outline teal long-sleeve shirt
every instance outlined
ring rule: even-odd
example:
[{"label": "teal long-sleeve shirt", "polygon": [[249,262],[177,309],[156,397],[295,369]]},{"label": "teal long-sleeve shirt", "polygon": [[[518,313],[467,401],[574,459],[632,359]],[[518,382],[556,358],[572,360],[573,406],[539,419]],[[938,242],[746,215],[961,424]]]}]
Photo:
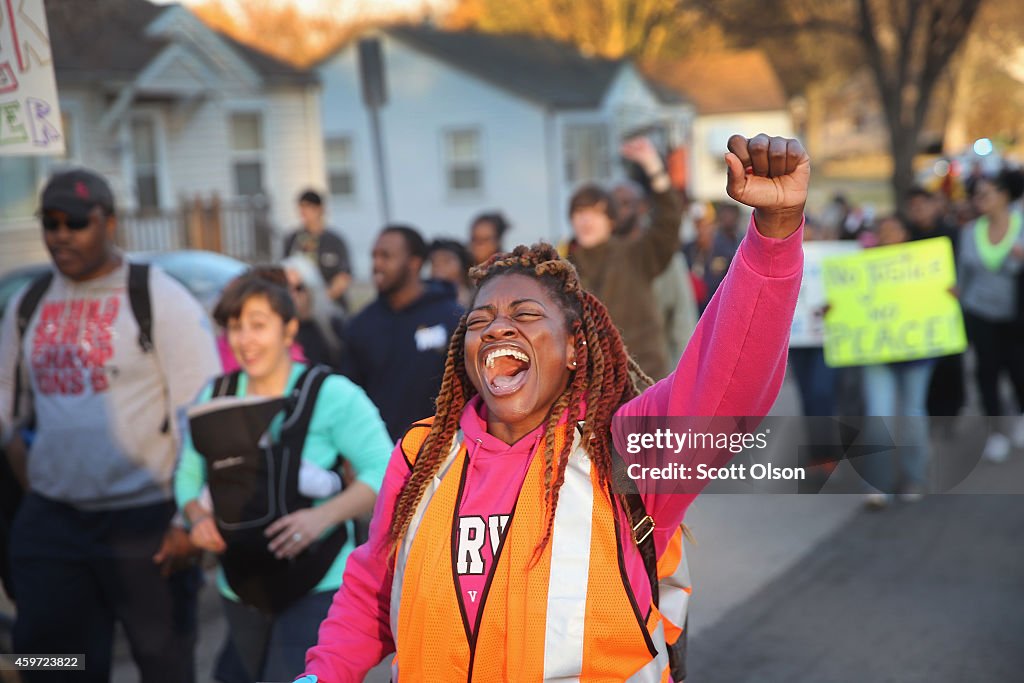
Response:
[{"label": "teal long-sleeve shirt", "polygon": [[[324,468],[332,468],[339,453],[350,462],[357,481],[363,482],[375,492],[379,492],[393,445],[377,409],[361,388],[342,376],[332,375],[325,380],[319,392],[302,452],[302,458]],[[205,460],[195,449],[186,428],[182,450],[174,480],[175,497],[179,508],[198,498],[207,480]],[[332,591],[339,589],[347,559],[354,547],[354,533],[350,523],[345,523],[350,525],[348,539],[333,564],[313,592]],[[293,363],[285,394],[290,393],[305,369],[303,364]],[[218,577],[218,585],[222,594],[230,599],[238,600],[221,571]],[[273,439],[279,438],[283,415],[279,415],[271,424],[270,432]],[[243,372],[239,379],[237,395],[245,396],[249,377]],[[212,394],[212,382],[198,395],[197,404],[210,400]],[[314,505],[321,504],[325,500],[315,500]]]}]

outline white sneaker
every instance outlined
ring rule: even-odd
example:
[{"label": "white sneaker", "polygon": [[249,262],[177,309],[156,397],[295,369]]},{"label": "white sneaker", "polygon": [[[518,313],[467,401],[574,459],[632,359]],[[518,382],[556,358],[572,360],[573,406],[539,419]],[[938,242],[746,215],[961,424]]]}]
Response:
[{"label": "white sneaker", "polygon": [[912,485],[907,487],[905,491],[901,492],[898,497],[901,502],[906,503],[915,503],[919,502],[923,499],[924,495],[922,487],[916,485]]},{"label": "white sneaker", "polygon": [[1024,416],[1020,416],[1016,420],[1012,428],[1010,438],[1014,447],[1018,449],[1024,449]]},{"label": "white sneaker", "polygon": [[890,500],[890,495],[883,493],[867,493],[864,498],[864,505],[868,510],[879,511],[887,507]]},{"label": "white sneaker", "polygon": [[992,463],[1001,463],[1006,461],[1009,455],[1011,448],[1011,442],[1006,436],[998,432],[994,432],[989,435],[982,453],[982,457],[986,460]]}]

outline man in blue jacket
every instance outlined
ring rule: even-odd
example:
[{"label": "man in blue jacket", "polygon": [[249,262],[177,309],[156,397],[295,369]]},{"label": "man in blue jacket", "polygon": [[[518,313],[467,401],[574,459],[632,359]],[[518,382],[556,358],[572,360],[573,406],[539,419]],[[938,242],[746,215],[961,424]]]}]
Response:
[{"label": "man in blue jacket", "polygon": [[379,297],[351,321],[347,330],[344,373],[363,388],[378,408],[392,438],[397,441],[413,422],[433,414],[434,404],[443,376],[449,340],[464,311],[457,302],[455,289],[450,283],[421,280],[420,272],[428,254],[427,244],[415,229],[404,225],[390,225],[380,232],[372,252],[373,276]]}]

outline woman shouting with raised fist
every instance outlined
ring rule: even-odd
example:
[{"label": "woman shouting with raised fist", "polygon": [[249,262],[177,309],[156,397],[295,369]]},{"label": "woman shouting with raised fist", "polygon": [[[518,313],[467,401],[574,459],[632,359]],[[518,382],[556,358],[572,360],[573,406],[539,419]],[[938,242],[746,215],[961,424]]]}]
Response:
[{"label": "woman shouting with raised fist", "polygon": [[641,419],[674,416],[764,416],[774,401],[783,380],[789,331],[802,271],[801,233],[810,162],[799,141],[759,135],[750,139],[732,136],[727,156],[729,196],[754,208],[752,223],[724,282],[708,306],[676,370],[649,388],[600,301],[580,287],[574,268],[546,244],[494,256],[471,273],[479,286],[472,304],[453,336],[434,417],[411,426],[394,451],[379,497],[368,543],[353,553],[316,646],[307,654],[306,681],[358,681],[392,650],[394,681],[679,680],[670,658],[680,637],[686,589],[673,573],[679,562],[679,528],[695,493],[626,493],[612,487],[615,456],[613,416]]}]

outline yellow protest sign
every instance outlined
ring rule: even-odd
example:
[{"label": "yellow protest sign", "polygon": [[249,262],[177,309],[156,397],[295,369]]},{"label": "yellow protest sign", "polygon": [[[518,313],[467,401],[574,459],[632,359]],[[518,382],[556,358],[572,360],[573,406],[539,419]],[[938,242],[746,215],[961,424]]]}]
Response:
[{"label": "yellow protest sign", "polygon": [[949,290],[956,282],[952,245],[947,237],[926,240],[865,250],[854,255],[829,258],[824,261],[824,280],[829,309],[825,319],[824,349],[827,364],[833,367],[867,365],[935,357],[962,352],[966,347],[966,337],[959,304]]}]

